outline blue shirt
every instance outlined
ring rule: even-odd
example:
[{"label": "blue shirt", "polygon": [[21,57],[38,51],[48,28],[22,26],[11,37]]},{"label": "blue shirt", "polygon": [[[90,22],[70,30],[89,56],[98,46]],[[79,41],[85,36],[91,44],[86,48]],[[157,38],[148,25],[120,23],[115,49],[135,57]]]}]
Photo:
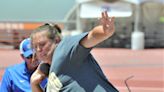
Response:
[{"label": "blue shirt", "polygon": [[81,45],[80,46],[80,42],[87,34],[88,33],[83,33],[83,34],[71,37],[66,38],[61,41],[55,51],[53,57],[52,65],[51,66],[50,71],[47,88],[47,92],[53,92],[57,91],[64,92],[118,92],[118,91],[108,80],[103,73],[100,67],[90,52],[92,48],[86,48]]},{"label": "blue shirt", "polygon": [[[5,71],[2,79],[0,88],[0,92],[32,92],[30,84],[30,78],[33,72],[28,71],[27,67],[25,62],[21,62],[23,63],[17,64],[13,66],[8,67]],[[42,85],[43,87],[46,83],[46,79],[43,83],[42,81]]]}]

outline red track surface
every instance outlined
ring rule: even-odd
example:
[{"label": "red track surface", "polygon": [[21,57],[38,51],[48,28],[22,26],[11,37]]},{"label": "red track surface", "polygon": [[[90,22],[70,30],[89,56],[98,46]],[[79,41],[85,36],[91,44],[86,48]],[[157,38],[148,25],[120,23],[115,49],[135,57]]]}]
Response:
[{"label": "red track surface", "polygon": [[[92,51],[93,55],[101,66],[105,74],[109,80],[109,81],[113,83],[120,92],[128,92],[128,90],[126,87],[125,83],[124,83],[127,78],[133,76],[133,77],[128,80],[127,81],[128,84],[130,88],[131,92],[164,92],[164,49],[153,49],[137,51],[134,51],[126,49],[95,49]],[[21,58],[19,55],[19,51],[17,50],[0,50],[0,80],[2,76],[5,68],[5,67],[21,62],[22,59]]]}]

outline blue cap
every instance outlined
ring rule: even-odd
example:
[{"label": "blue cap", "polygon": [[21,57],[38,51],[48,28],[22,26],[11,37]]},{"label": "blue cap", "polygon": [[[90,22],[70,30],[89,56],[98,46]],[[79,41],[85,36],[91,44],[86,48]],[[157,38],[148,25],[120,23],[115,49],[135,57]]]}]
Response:
[{"label": "blue cap", "polygon": [[30,38],[28,38],[24,39],[20,44],[20,47],[19,47],[21,55],[22,53],[24,57],[27,57],[33,54],[33,51],[31,47],[31,42]]}]

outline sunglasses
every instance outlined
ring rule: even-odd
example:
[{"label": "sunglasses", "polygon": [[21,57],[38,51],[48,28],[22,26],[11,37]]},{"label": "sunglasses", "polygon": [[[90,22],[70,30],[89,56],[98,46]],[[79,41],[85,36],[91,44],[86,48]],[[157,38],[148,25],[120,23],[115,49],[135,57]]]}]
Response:
[{"label": "sunglasses", "polygon": [[25,58],[30,59],[34,56],[32,54],[30,55],[27,57]]}]

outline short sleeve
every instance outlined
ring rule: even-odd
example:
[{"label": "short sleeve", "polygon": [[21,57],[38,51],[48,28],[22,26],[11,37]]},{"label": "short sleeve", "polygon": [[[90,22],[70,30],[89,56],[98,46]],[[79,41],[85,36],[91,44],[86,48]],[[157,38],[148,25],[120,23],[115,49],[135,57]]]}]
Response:
[{"label": "short sleeve", "polygon": [[72,67],[72,65],[81,65],[89,55],[92,48],[86,48],[81,45],[80,46],[80,41],[89,34],[88,33],[88,32],[84,33],[83,33],[79,35],[69,37],[65,37],[58,45],[54,52],[52,60],[51,69],[50,67],[50,72],[55,72],[56,74],[60,71],[61,71],[65,68]]},{"label": "short sleeve", "polygon": [[81,62],[85,60],[90,53],[90,52],[92,48],[86,48],[80,44],[80,41],[89,34],[88,33],[87,31],[86,33],[82,33],[82,34],[70,37],[63,39],[63,40],[59,45],[57,49],[57,51],[55,51],[55,55],[56,55],[60,56],[59,54],[61,54],[61,57],[63,59],[67,59],[63,62],[67,61],[68,62]]}]

